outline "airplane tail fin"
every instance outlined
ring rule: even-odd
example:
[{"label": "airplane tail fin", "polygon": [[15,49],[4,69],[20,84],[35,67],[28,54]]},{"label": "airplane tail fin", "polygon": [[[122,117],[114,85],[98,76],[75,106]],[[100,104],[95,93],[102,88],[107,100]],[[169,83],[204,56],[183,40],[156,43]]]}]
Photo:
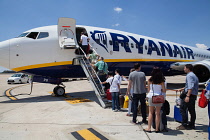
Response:
[{"label": "airplane tail fin", "polygon": [[209,51],[210,51],[210,48],[206,49]]}]

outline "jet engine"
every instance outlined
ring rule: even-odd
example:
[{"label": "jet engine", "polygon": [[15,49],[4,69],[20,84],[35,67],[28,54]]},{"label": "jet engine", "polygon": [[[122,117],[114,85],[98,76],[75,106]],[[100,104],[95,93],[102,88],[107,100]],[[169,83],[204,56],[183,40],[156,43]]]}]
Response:
[{"label": "jet engine", "polygon": [[194,68],[193,72],[197,75],[198,78],[200,83],[203,83],[208,81],[210,77],[210,60],[202,60],[204,61],[200,61],[193,64]]}]

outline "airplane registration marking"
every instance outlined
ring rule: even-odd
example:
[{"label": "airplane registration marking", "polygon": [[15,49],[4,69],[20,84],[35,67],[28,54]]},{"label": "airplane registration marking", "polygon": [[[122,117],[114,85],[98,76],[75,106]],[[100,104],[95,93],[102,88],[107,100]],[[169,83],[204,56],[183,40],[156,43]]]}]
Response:
[{"label": "airplane registration marking", "polygon": [[63,26],[61,27],[66,27],[70,28],[72,26]]}]

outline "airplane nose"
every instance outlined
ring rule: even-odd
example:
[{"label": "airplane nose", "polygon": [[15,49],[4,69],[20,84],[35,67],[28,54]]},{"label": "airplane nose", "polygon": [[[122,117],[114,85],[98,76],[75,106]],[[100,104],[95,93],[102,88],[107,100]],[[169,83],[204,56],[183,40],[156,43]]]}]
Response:
[{"label": "airplane nose", "polygon": [[0,42],[0,66],[4,67],[9,69],[10,67],[9,62],[10,64],[9,60],[10,62],[9,58],[10,52],[9,53],[10,49],[10,40],[5,40],[7,41]]}]

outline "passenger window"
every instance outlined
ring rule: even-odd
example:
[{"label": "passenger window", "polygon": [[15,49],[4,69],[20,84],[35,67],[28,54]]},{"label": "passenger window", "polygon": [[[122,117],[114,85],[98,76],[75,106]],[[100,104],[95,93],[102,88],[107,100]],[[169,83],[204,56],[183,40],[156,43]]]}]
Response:
[{"label": "passenger window", "polygon": [[141,48],[142,49],[143,49],[143,45],[139,47]]},{"label": "passenger window", "polygon": [[34,39],[36,39],[39,32],[31,32],[31,33],[26,36],[26,37]]},{"label": "passenger window", "polygon": [[134,44],[132,42],[131,44],[131,48],[134,48]]},{"label": "passenger window", "polygon": [[124,43],[122,42],[120,43],[122,47],[124,47]]},{"label": "passenger window", "polygon": [[112,45],[113,45],[113,44],[112,40],[109,40],[109,44]]},{"label": "passenger window", "polygon": [[127,41],[126,43],[126,47],[129,47],[129,43]]},{"label": "passenger window", "polygon": [[100,41],[101,40],[97,39],[95,40],[98,45],[100,42]]},{"label": "passenger window", "polygon": [[118,46],[118,41],[115,41],[115,45]]},{"label": "passenger window", "polygon": [[47,32],[40,32],[40,33],[37,39],[45,38],[49,36],[49,33]]},{"label": "passenger window", "polygon": [[138,48],[138,44],[136,44],[136,48]]},{"label": "passenger window", "polygon": [[107,44],[105,39],[104,41],[103,39],[103,44],[107,45],[105,44]]},{"label": "passenger window", "polygon": [[145,44],[145,50],[147,50],[147,46]]}]

